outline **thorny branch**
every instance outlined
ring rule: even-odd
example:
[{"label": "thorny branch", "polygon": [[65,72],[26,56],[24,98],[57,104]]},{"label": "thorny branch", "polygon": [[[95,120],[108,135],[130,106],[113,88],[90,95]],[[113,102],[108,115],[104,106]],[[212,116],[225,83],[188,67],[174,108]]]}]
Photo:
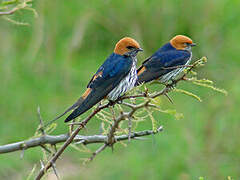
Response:
[{"label": "thorny branch", "polygon": [[[27,140],[1,146],[0,147],[0,154],[12,152],[20,150],[25,150],[27,149],[45,145],[47,144],[54,145],[64,142],[69,138],[69,134],[62,134],[60,135],[54,135],[56,136],[50,135],[45,135]],[[108,136],[104,135],[100,135],[86,136],[78,135],[74,138],[73,142],[78,144],[80,143],[84,145],[86,145],[96,143],[108,143]],[[131,134],[131,139],[134,139],[138,137],[150,135],[155,134],[159,132],[163,130],[162,126],[158,127],[158,132],[155,132],[151,130],[147,130],[143,131],[135,132]],[[116,142],[121,141],[128,140],[128,135],[120,135],[114,137]]]},{"label": "thorny branch", "polygon": [[[72,130],[69,134],[65,134],[57,136],[51,136],[46,134],[43,130],[43,123],[41,119],[40,112],[39,113],[40,125],[41,135],[42,136],[25,141],[15,143],[2,146],[0,146],[0,153],[5,153],[14,151],[19,150],[26,150],[26,149],[38,146],[45,147],[46,144],[56,145],[58,143],[64,142],[64,144],[53,154],[45,165],[42,162],[42,167],[37,176],[36,179],[40,179],[46,174],[48,169],[52,168],[56,171],[55,165],[56,161],[69,145],[73,142],[79,143],[85,145],[93,143],[104,143],[101,147],[95,151],[89,159],[89,161],[93,160],[96,156],[98,154],[108,147],[112,148],[114,144],[120,141],[130,139],[135,139],[139,137],[158,133],[158,132],[162,131],[162,126],[159,127],[152,130],[136,132],[130,132],[132,128],[128,128],[130,133],[122,135],[116,135],[116,134],[120,128],[121,121],[134,119],[135,114],[138,110],[142,109],[146,109],[150,113],[149,109],[153,108],[155,109],[160,108],[156,105],[150,102],[155,98],[164,95],[170,98],[167,94],[174,89],[178,82],[183,81],[192,81],[192,79],[188,79],[186,76],[196,67],[200,66],[206,62],[206,58],[202,58],[191,65],[186,66],[187,70],[177,79],[166,85],[161,91],[153,93],[149,93],[146,87],[144,92],[134,95],[126,95],[121,97],[114,103],[110,102],[102,105],[100,103],[94,110],[87,118],[80,122],[76,122],[70,123]],[[119,102],[121,102],[121,105],[131,109],[128,111],[122,111],[121,109],[117,117],[111,108],[112,115],[110,125],[110,127],[105,135],[83,136],[78,135],[79,131],[86,126],[89,121],[96,115],[105,109],[107,109]],[[138,104],[125,102],[124,100],[131,100],[138,98],[143,98],[144,102]],[[77,126],[78,127],[74,130],[73,126]],[[179,67],[173,67],[176,68],[181,68]]]},{"label": "thorny branch", "polygon": [[[41,178],[52,165],[64,151],[73,140],[78,133],[87,123],[91,118],[103,109],[108,108],[108,107],[113,104],[108,103],[108,104],[98,107],[83,121],[79,123],[75,123],[79,125],[63,145],[57,152],[48,162],[45,166],[45,167],[41,169],[36,179],[41,179]],[[148,100],[144,103],[136,106],[132,105],[132,109],[130,112],[126,113],[124,112],[120,113],[119,117],[117,117],[109,131],[108,138],[108,142],[97,150],[90,159],[91,160],[99,153],[103,150],[108,146],[112,147],[115,142],[116,142],[114,138],[114,134],[120,122],[121,121],[125,119],[131,118],[134,113],[138,109],[149,106],[150,102],[150,100]],[[130,99],[140,97],[146,97],[149,99],[153,99],[159,96],[167,94],[168,92],[172,90],[175,85],[180,81],[182,80],[186,80],[186,76],[192,69],[198,65],[200,60],[194,63],[182,76],[165,87],[164,89],[157,93],[149,95],[148,90],[141,94],[130,96],[124,96],[118,99],[118,101],[122,101],[126,99]]]}]

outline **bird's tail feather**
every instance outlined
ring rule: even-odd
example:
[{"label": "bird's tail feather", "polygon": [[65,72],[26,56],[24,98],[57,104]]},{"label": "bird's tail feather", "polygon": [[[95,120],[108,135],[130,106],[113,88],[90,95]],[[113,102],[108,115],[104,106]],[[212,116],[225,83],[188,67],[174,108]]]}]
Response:
[{"label": "bird's tail feather", "polygon": [[62,117],[63,116],[68,112],[74,109],[83,103],[84,100],[81,96],[72,106],[68,108],[65,112],[58,116],[54,119],[48,122],[43,126],[46,127],[51,124],[55,121]]},{"label": "bird's tail feather", "polygon": [[75,103],[70,107],[63,113],[55,118],[54,120],[56,120],[60,118],[66,114],[68,112],[74,109],[79,106],[84,102],[84,98],[80,97],[77,101],[76,103]]},{"label": "bird's tail feather", "polygon": [[78,106],[65,120],[65,122],[72,121],[70,120],[74,119],[82,114],[88,110],[104,98],[104,96],[99,94],[95,92],[92,92],[88,94],[88,95],[81,104],[81,105]]}]

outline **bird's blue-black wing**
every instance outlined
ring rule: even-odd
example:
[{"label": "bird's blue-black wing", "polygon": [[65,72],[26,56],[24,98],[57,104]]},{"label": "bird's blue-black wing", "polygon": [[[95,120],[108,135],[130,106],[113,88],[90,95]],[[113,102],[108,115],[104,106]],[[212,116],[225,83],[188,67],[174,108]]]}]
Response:
[{"label": "bird's blue-black wing", "polygon": [[165,68],[173,67],[181,65],[185,65],[189,59],[191,55],[190,52],[182,50],[172,50],[174,51],[169,51],[158,53],[156,53],[152,56],[146,61],[145,60],[143,64],[138,70],[138,79],[137,83],[140,84],[144,82],[148,82],[158,78],[175,69],[167,69]]}]

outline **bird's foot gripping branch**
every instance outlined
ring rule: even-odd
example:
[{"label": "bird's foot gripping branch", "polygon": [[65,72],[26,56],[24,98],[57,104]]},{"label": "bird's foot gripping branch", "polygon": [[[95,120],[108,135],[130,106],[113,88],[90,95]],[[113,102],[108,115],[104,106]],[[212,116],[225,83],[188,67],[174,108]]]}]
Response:
[{"label": "bird's foot gripping branch", "polygon": [[[69,145],[77,150],[91,154],[89,158],[83,160],[84,162],[88,162],[94,159],[97,155],[108,147],[112,148],[116,142],[125,146],[124,140],[141,140],[143,136],[146,136],[156,134],[162,131],[163,127],[159,123],[159,119],[155,118],[153,113],[166,113],[173,114],[177,119],[183,116],[174,110],[162,109],[158,104],[156,98],[163,95],[172,101],[168,94],[170,92],[180,92],[201,101],[201,98],[191,92],[181,89],[176,88],[176,85],[181,81],[187,82],[196,85],[205,87],[222,93],[227,94],[225,90],[214,87],[213,82],[206,79],[198,79],[197,74],[194,70],[205,65],[208,60],[204,57],[187,66],[186,68],[181,76],[170,83],[159,91],[153,92],[144,86],[139,86],[131,91],[126,95],[117,100],[122,103],[110,103],[105,101],[97,105],[89,115],[83,120],[69,123],[70,129],[68,133],[53,136],[48,134],[51,132],[57,127],[55,123],[51,124],[48,128],[42,128],[44,125],[42,118],[40,114],[40,109],[38,109],[40,124],[35,136],[28,140],[0,146],[0,153],[6,153],[20,150],[23,152],[29,148],[40,147],[44,154],[45,160],[40,160],[40,169],[36,176],[36,179],[41,179],[51,167],[58,178],[59,177],[55,164],[57,160]],[[99,135],[93,135],[85,136],[79,135],[79,131],[84,127],[90,128],[86,124],[95,116],[100,122],[101,129],[102,133]],[[151,123],[151,129],[147,130],[139,130],[138,125],[147,120],[149,120],[149,126]],[[100,146],[93,152],[86,147],[90,144],[100,144]],[[56,145],[63,143],[60,147]],[[32,173],[33,175],[35,169],[35,165]]]}]

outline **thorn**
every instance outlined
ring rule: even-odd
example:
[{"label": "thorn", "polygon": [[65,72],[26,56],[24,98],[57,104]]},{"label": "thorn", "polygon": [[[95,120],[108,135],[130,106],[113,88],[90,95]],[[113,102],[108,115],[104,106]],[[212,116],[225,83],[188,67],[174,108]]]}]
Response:
[{"label": "thorn", "polygon": [[52,145],[53,148],[56,154],[57,151],[57,147],[55,143],[54,145]]},{"label": "thorn", "polygon": [[157,130],[157,132],[163,131],[163,126],[160,126]]},{"label": "thorn", "polygon": [[82,128],[87,132],[88,132],[88,130],[85,124],[84,126],[83,124]]},{"label": "thorn", "polygon": [[40,110],[40,106],[37,107],[38,118],[39,116],[40,125],[38,129],[37,130],[41,132],[42,135],[45,135],[46,134],[43,128],[44,126],[44,125],[41,115]]},{"label": "thorn", "polygon": [[40,161],[41,169],[45,169],[43,168],[45,167],[43,161],[41,159]]},{"label": "thorn", "polygon": [[57,171],[55,163],[53,163],[51,162],[54,173],[56,176],[58,180],[60,180],[60,178],[58,174],[58,171]]},{"label": "thorn", "polygon": [[147,140],[147,138],[138,137],[134,137],[134,139],[139,140]]},{"label": "thorn", "polygon": [[163,94],[167,97],[171,104],[174,104],[172,99],[171,98],[168,94],[168,93]]},{"label": "thorn", "polygon": [[128,140],[129,144],[131,140],[131,135],[132,123],[131,118],[128,118]]},{"label": "thorn", "polygon": [[51,150],[49,150],[46,146],[41,144],[40,146],[46,151],[50,154],[52,153]]},{"label": "thorn", "polygon": [[98,154],[104,150],[104,149],[109,145],[105,144],[102,146],[94,152],[93,152],[91,157],[89,159],[88,157],[88,162],[92,161],[96,156]]},{"label": "thorn", "polygon": [[111,146],[112,154],[114,151],[114,144],[112,144]]},{"label": "thorn", "polygon": [[85,142],[84,138],[83,140],[81,140],[75,143],[75,145],[81,144]]},{"label": "thorn", "polygon": [[111,111],[113,118],[113,120],[116,121],[116,118],[114,110],[112,106],[111,105],[110,110]]},{"label": "thorn", "polygon": [[145,85],[144,87],[144,96],[147,97],[148,97],[148,89]]},{"label": "thorn", "polygon": [[22,149],[20,156],[20,159],[23,159],[25,150],[26,149]]},{"label": "thorn", "polygon": [[[74,126],[75,125],[71,124],[69,128],[69,134],[72,134],[74,127]],[[73,123],[75,123],[75,119],[73,119],[72,122]]]}]

